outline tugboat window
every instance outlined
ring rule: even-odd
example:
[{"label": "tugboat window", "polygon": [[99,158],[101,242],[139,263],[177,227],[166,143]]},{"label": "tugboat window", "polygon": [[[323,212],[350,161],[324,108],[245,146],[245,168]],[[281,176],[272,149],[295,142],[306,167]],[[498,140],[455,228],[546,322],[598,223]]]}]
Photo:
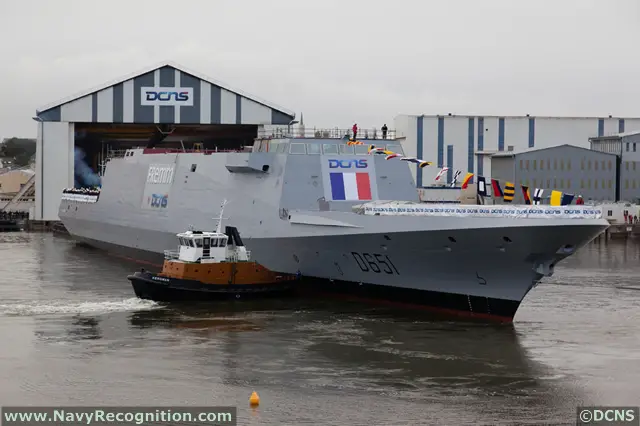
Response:
[{"label": "tugboat window", "polygon": [[218,247],[218,239],[215,239],[215,238],[211,240],[211,247]]},{"label": "tugboat window", "polygon": [[192,164],[191,167],[191,172],[195,172],[197,167],[197,164]]},{"label": "tugboat window", "polygon": [[290,146],[290,154],[306,154],[306,144],[302,143],[291,143]]},{"label": "tugboat window", "polygon": [[196,247],[202,247],[202,239],[200,238],[196,239],[195,238]]},{"label": "tugboat window", "polygon": [[226,240],[224,239],[223,238],[220,242],[220,247],[225,247],[226,245]]}]

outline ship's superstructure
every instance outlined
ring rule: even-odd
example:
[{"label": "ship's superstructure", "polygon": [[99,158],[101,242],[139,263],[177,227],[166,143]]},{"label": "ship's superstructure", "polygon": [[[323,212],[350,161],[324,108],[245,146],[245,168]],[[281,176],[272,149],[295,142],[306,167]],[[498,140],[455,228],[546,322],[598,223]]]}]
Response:
[{"label": "ship's superstructure", "polygon": [[[368,145],[352,145],[336,139],[256,139],[251,152],[192,152],[155,148],[127,150],[123,157],[112,159],[107,165],[99,196],[79,202],[66,194],[61,200],[59,216],[73,238],[118,254],[161,265],[165,248],[172,245],[176,235],[190,225],[203,230],[223,199],[229,200],[225,213],[239,228],[252,252],[252,259],[271,270],[291,274],[299,273],[313,282],[316,289],[357,294],[362,297],[380,299],[511,320],[523,298],[543,276],[552,274],[555,264],[604,231],[608,225],[599,210],[586,206],[460,206],[421,204],[407,162],[369,154]],[[402,154],[399,142],[377,140],[376,147]]]}]

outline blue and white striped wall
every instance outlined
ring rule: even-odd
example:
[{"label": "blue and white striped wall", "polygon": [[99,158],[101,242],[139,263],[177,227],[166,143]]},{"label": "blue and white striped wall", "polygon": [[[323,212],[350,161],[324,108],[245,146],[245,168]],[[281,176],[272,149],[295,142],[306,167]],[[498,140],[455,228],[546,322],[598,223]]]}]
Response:
[{"label": "blue and white striped wall", "polygon": [[[455,116],[416,116],[402,115],[395,118],[396,136],[405,138],[403,145],[406,155],[413,156],[432,162],[439,167],[412,168],[417,187],[431,185],[439,168],[444,166],[463,171],[463,176],[467,171],[485,176],[491,176],[489,155],[476,155],[482,152],[486,153],[506,151],[511,147],[516,151],[528,149],[543,148],[566,144],[589,148],[589,138],[593,137],[640,130],[640,118],[540,117]],[[447,177],[450,182],[453,173],[452,169]]]},{"label": "blue and white striped wall", "polygon": [[[155,123],[178,124],[240,124],[263,125],[286,125],[294,118],[293,114],[276,109],[170,66],[164,66],[62,104],[56,105],[37,113],[38,117],[44,121],[86,123],[137,123],[142,124]],[[193,95],[193,105],[175,106],[143,105],[141,101],[142,87],[191,88]]]}]

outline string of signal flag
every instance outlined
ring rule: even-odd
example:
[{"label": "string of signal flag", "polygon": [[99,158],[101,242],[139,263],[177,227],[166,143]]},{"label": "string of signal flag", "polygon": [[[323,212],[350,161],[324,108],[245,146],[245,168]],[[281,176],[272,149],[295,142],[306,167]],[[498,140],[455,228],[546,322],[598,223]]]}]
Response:
[{"label": "string of signal flag", "polygon": [[[487,190],[487,181],[485,177],[481,176],[477,176],[477,194],[484,197],[491,195],[494,200],[500,198],[506,203],[511,203],[515,196],[515,184],[508,181],[504,183],[504,190],[497,179],[489,178],[492,190],[490,195]],[[378,154],[385,155],[385,159],[388,160],[395,158],[417,164],[421,169],[434,163],[413,157],[409,157],[390,151],[370,145],[368,149],[368,154]],[[555,206],[559,206],[570,205],[575,198],[577,206],[584,204],[582,196],[573,194],[566,193],[552,189],[550,197],[550,205]],[[537,205],[541,204],[544,189],[539,188],[535,188],[532,196],[528,185],[520,185],[522,191],[525,204],[530,205],[532,204]],[[475,176],[474,173],[467,172],[461,183],[461,189],[467,189],[471,179]],[[442,167],[434,178],[434,181],[440,182],[445,173],[449,171],[449,167]],[[462,172],[456,169],[449,185],[455,187]],[[358,141],[354,142],[350,141],[347,145],[362,145],[363,143]]]}]

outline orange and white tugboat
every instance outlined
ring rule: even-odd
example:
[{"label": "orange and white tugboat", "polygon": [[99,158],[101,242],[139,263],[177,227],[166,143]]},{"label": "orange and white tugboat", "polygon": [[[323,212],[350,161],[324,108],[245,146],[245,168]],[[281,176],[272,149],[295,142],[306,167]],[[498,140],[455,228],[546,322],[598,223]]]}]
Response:
[{"label": "orange and white tugboat", "polygon": [[186,232],[177,234],[179,245],[178,251],[165,250],[165,258],[162,271],[156,274],[143,270],[128,276],[137,297],[161,302],[188,301],[252,298],[279,295],[292,291],[297,277],[293,275],[275,273],[250,260],[250,253],[243,244],[236,227],[225,226],[225,232],[221,233],[222,215],[226,201],[222,205],[216,232],[204,232],[191,229]]}]

